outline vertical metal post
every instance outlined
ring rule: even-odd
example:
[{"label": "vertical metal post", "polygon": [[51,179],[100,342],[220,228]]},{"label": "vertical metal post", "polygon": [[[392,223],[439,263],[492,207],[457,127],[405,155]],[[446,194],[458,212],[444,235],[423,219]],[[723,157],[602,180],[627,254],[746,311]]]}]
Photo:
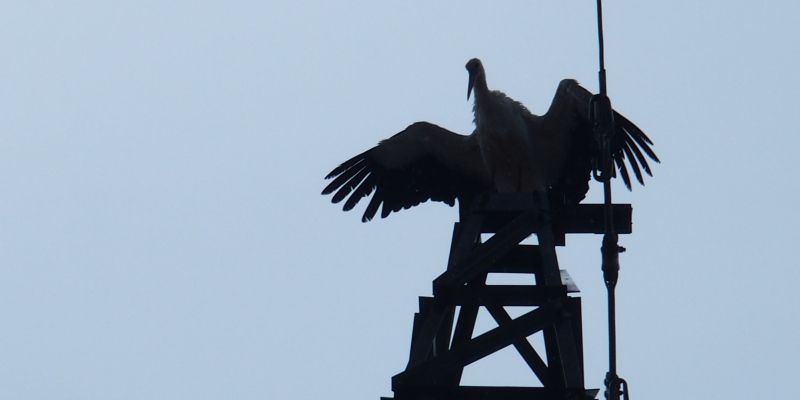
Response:
[{"label": "vertical metal post", "polygon": [[604,43],[602,19],[602,0],[597,0],[597,19],[599,50],[599,94],[592,98],[592,113],[594,125],[595,139],[599,141],[601,152],[601,162],[595,177],[602,181],[604,192],[604,227],[605,232],[601,249],[603,278],[607,289],[608,311],[609,369],[605,378],[605,397],[609,400],[619,400],[621,393],[627,399],[628,395],[626,382],[617,376],[615,302],[615,289],[619,273],[619,252],[618,237],[614,229],[612,199],[610,180],[613,166],[610,151],[611,137],[614,133],[613,111],[607,93],[606,71],[604,61]]}]

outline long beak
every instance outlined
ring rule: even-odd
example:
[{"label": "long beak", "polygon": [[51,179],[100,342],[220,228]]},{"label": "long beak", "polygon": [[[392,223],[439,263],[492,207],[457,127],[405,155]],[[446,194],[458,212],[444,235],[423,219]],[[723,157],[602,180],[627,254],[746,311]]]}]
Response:
[{"label": "long beak", "polygon": [[474,82],[475,80],[473,75],[471,73],[468,82],[468,87],[467,100],[471,99],[470,98],[470,95],[472,91]]}]

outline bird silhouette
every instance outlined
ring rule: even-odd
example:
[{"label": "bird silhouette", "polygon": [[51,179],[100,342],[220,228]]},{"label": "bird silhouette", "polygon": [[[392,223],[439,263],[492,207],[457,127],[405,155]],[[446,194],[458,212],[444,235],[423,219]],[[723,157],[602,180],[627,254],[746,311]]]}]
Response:
[{"label": "bird silhouette", "polygon": [[[548,111],[541,116],[533,114],[523,105],[499,91],[488,89],[484,67],[476,57],[466,64],[469,77],[467,98],[474,93],[474,121],[476,128],[471,135],[461,135],[428,122],[416,122],[372,148],[349,159],[331,171],[325,179],[333,179],[322,191],[323,196],[333,193],[332,202],[338,203],[346,199],[343,209],[349,211],[363,198],[372,196],[362,216],[362,222],[370,221],[381,208],[381,218],[430,200],[442,202],[452,206],[457,199],[464,200],[482,192],[545,192],[561,206],[576,205],[586,196],[593,167],[600,157],[600,147],[593,135],[590,113],[592,94],[572,79],[565,79],[560,82]],[[644,185],[642,170],[652,176],[647,158],[660,162],[651,148],[652,142],[644,132],[622,115],[614,111],[614,133],[610,145],[612,161],[627,188],[632,189],[628,165],[639,183]]]}]

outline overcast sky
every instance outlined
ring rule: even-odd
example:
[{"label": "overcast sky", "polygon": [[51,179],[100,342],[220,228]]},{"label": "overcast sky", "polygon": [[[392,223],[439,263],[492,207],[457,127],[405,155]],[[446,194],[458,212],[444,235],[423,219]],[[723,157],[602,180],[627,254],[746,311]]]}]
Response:
[{"label": "overcast sky", "polygon": [[[465,134],[472,131],[471,103],[466,100],[466,60],[481,57],[490,87],[504,91],[536,112],[545,110],[560,79],[571,76],[596,91],[597,61],[594,1],[443,1],[25,1],[0,3],[0,330],[0,399],[371,399],[391,395],[390,378],[405,367],[417,297],[431,294],[431,280],[444,271],[456,209],[430,203],[365,225],[359,221],[363,206],[347,214],[319,195],[329,169],[416,121],[426,120]],[[800,7],[793,1],[606,1],[605,3],[608,82],[613,105],[651,135],[662,161],[646,184],[629,193],[615,183],[615,200],[634,204],[634,234],[623,237],[622,273],[618,293],[619,373],[629,381],[634,399],[787,398],[794,394],[800,343],[798,240],[797,115],[799,94]],[[570,237],[558,256],[582,290],[587,387],[600,387],[607,367],[605,296],[599,265],[600,236]],[[466,368],[464,384],[509,385],[537,384],[512,349]],[[588,200],[600,201],[601,189],[595,184]]]}]

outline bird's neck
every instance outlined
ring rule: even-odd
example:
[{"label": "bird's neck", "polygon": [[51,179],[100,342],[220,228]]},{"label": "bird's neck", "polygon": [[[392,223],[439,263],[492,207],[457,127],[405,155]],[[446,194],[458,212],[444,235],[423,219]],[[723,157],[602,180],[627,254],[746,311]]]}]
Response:
[{"label": "bird's neck", "polygon": [[475,107],[479,108],[486,104],[490,93],[487,83],[486,78],[484,74],[479,74],[476,78],[475,83],[473,88],[475,99]]},{"label": "bird's neck", "polygon": [[486,115],[491,113],[489,109],[492,103],[490,97],[490,92],[487,85],[485,75],[479,74],[476,79],[473,87],[474,99],[473,114],[474,112],[474,122],[480,131],[482,126],[488,123]]}]

